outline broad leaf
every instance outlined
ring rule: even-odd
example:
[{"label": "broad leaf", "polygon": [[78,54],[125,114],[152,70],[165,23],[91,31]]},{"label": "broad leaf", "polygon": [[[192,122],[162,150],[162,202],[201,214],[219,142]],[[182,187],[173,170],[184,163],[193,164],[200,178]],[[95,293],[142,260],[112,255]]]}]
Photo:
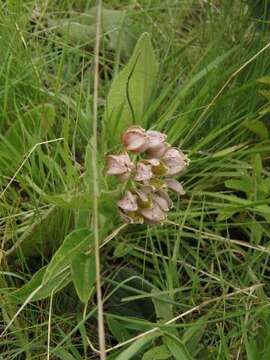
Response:
[{"label": "broad leaf", "polygon": [[92,234],[90,230],[85,228],[75,230],[68,235],[65,239],[63,243],[56,252],[50,262],[44,275],[43,280],[44,283],[48,282],[48,280],[54,277],[61,269],[70,264],[76,255],[81,253],[87,250],[90,246],[92,239]]},{"label": "broad leaf", "polygon": [[114,337],[115,338],[116,338],[119,343],[128,340],[130,337],[131,339],[131,334],[126,328],[123,323],[112,317],[108,316],[106,317],[106,321],[109,327],[110,331]]},{"label": "broad leaf", "polygon": [[71,270],[73,282],[76,290],[81,302],[85,303],[89,300],[93,286],[95,282],[96,275],[95,260],[95,256],[93,255],[78,254],[74,258],[71,264]]},{"label": "broad leaf", "polygon": [[193,357],[191,356],[183,342],[177,337],[171,334],[168,334],[163,337],[164,344],[166,344],[166,345],[173,356],[175,360],[193,360]]},{"label": "broad leaf", "polygon": [[[129,56],[134,42],[134,29],[131,28],[132,25],[131,20],[125,10],[120,10],[108,9],[103,7],[102,12],[101,30],[102,32],[101,41],[105,43],[102,45],[111,50],[118,51],[125,56]],[[62,36],[70,43],[74,45],[90,45],[94,46],[96,31],[96,7],[93,7],[78,15],[72,16],[72,15],[67,18],[53,20],[49,20],[49,24]]]},{"label": "broad leaf", "polygon": [[132,358],[134,356],[139,354],[145,346],[155,338],[159,335],[155,334],[150,334],[152,335],[148,335],[135,341],[126,349],[119,355],[114,359],[119,360],[128,360]]},{"label": "broad leaf", "polygon": [[[51,280],[44,284],[40,290],[35,294],[31,301],[36,301],[44,299],[50,296],[53,290],[55,293],[65,287],[69,283],[71,279],[69,271],[62,271]],[[39,271],[35,273],[31,280],[19,289],[14,291],[10,294],[10,298],[12,302],[19,304],[24,303],[27,298],[42,284],[42,280],[44,275],[46,271],[46,267],[42,267]]]},{"label": "broad leaf", "polygon": [[146,125],[143,116],[149,104],[155,84],[158,67],[157,61],[151,44],[150,37],[147,33],[143,33],[137,43],[132,56],[125,68],[114,78],[108,95],[105,116],[105,133],[110,146],[120,143],[120,137],[123,130],[134,123],[144,126]]},{"label": "broad leaf", "polygon": [[147,351],[144,355],[142,359],[143,360],[165,360],[171,358],[171,354],[168,349],[165,345],[160,345],[162,346],[157,346]]}]

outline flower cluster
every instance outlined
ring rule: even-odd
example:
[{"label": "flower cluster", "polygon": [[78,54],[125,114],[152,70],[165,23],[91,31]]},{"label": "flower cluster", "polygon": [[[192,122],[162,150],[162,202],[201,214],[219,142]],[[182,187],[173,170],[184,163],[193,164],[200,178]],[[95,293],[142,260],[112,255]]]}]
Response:
[{"label": "flower cluster", "polygon": [[[180,182],[170,177],[181,174],[189,164],[189,160],[180,149],[172,147],[166,141],[166,135],[158,131],[146,130],[138,126],[132,126],[126,130],[122,137],[122,143],[125,150],[121,155],[107,155],[107,174],[116,176],[122,182],[126,182],[126,188],[123,198],[117,202],[120,214],[125,221],[131,223],[144,223],[152,225],[157,224],[166,219],[168,212],[173,205],[168,193],[169,189],[180,195],[186,194]],[[132,155],[136,159],[131,160],[128,152],[138,155]]]}]

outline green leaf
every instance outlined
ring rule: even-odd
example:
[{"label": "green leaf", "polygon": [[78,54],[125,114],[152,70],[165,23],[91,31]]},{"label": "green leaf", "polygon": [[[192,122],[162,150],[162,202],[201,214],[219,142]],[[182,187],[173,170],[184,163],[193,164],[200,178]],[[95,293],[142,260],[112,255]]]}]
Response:
[{"label": "green leaf", "polygon": [[93,286],[95,282],[96,276],[95,259],[94,255],[77,254],[73,259],[71,265],[71,270],[73,282],[76,290],[81,302],[85,303],[89,300]]},{"label": "green leaf", "polygon": [[45,254],[57,248],[63,240],[64,236],[64,229],[67,212],[66,210],[60,209],[53,206],[48,209],[36,212],[32,217],[31,221],[19,238],[17,240],[20,244],[16,250],[13,255],[15,256],[21,254],[26,258],[42,253]]},{"label": "green leaf", "polygon": [[257,135],[258,138],[263,141],[263,140],[267,140],[269,137],[269,132],[267,127],[263,121],[261,120],[256,119],[254,120],[247,120],[244,124],[245,127],[247,128],[256,135]]},{"label": "green leaf", "polygon": [[126,349],[119,355],[114,359],[119,360],[128,360],[132,358],[134,356],[141,352],[144,347],[155,338],[160,335],[156,334],[150,334],[152,335],[148,335],[135,341]]},{"label": "green leaf", "polygon": [[117,245],[114,251],[114,256],[119,258],[123,257],[128,254],[128,253],[132,251],[133,247],[130,245],[122,242],[118,244]]},{"label": "green leaf", "polygon": [[0,134],[0,159],[1,175],[8,175],[13,174],[14,171],[22,161],[25,154],[29,153],[33,146],[45,139],[46,134],[53,124],[55,119],[55,110],[52,104],[43,104],[33,108],[22,115],[18,114],[17,119],[4,135]]},{"label": "green leaf", "polygon": [[194,356],[201,350],[200,343],[202,337],[203,337],[207,323],[207,318],[209,317],[208,315],[201,318],[200,318],[191,325],[193,326],[188,327],[184,334],[183,335],[182,340],[186,347],[189,352]]},{"label": "green leaf", "polygon": [[[34,274],[34,275],[29,282],[28,282],[19,289],[14,291],[10,294],[10,298],[12,302],[19,304],[24,303],[27,298],[42,284],[42,280],[44,275],[46,271],[46,267],[44,267]],[[69,272],[63,271],[45,284],[43,284],[42,288],[35,294],[31,301],[36,301],[44,299],[50,296],[53,290],[55,293],[63,288],[70,282],[71,278]]]},{"label": "green leaf", "polygon": [[171,302],[171,300],[166,294],[162,294],[158,293],[158,295],[154,296],[156,291],[154,288],[151,292],[153,295],[152,299],[155,309],[157,319],[165,321],[169,320],[173,318],[173,310]]},{"label": "green leaf", "polygon": [[224,182],[226,187],[230,189],[233,189],[238,191],[242,191],[249,195],[252,193],[253,193],[253,186],[252,179],[249,177],[245,177],[247,178],[237,179],[231,179],[227,180]]},{"label": "green leaf", "polygon": [[150,37],[147,33],[142,34],[137,43],[132,56],[125,68],[114,78],[108,95],[105,116],[105,132],[109,145],[114,145],[119,143],[121,134],[127,127],[135,123],[144,127],[146,125],[143,116],[149,104],[153,90],[155,86],[156,77],[158,69],[158,64],[151,44]]},{"label": "green leaf", "polygon": [[68,351],[62,348],[58,348],[56,349],[52,349],[53,353],[58,359],[65,360],[76,360]]},{"label": "green leaf", "polygon": [[258,182],[260,180],[263,169],[263,166],[261,157],[259,153],[258,153],[254,156],[253,165],[254,174],[256,177]]},{"label": "green leaf", "polygon": [[171,354],[168,349],[165,345],[160,345],[162,346],[157,346],[147,351],[144,355],[142,359],[143,360],[165,360],[171,358]]},{"label": "green leaf", "polygon": [[43,194],[43,198],[46,202],[57,206],[66,209],[91,209],[92,207],[92,194],[89,192],[80,192],[76,193],[68,192],[66,193],[53,195]]},{"label": "green leaf", "polygon": [[[128,17],[127,11],[123,10],[106,9],[103,6],[102,11],[101,31],[102,31],[101,41],[105,43],[102,45],[111,50],[118,50],[126,56],[130,54],[134,41],[134,29],[131,29],[132,22]],[[72,16],[72,15],[68,18],[53,20],[49,20],[49,24],[62,36],[70,43],[76,45],[94,45],[96,30],[96,7],[93,7],[78,15]]]},{"label": "green leaf", "polygon": [[106,317],[106,321],[112,334],[117,340],[119,343],[127,340],[132,337],[130,333],[126,328],[123,323],[112,317],[108,316]]},{"label": "green leaf", "polygon": [[191,356],[183,342],[175,336],[171,334],[168,334],[163,337],[164,342],[173,356],[175,360],[193,360],[192,356]]},{"label": "green leaf", "polygon": [[65,239],[63,243],[56,252],[50,262],[45,273],[43,279],[44,284],[49,280],[54,277],[57,272],[66,266],[70,264],[76,255],[85,251],[89,248],[92,240],[92,234],[89,229],[85,228],[75,230],[68,235]]}]

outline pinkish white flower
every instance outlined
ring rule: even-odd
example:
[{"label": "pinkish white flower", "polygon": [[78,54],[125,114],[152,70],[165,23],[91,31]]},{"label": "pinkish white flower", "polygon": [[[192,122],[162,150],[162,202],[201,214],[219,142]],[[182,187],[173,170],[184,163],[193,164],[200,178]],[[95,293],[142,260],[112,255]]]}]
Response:
[{"label": "pinkish white flower", "polygon": [[181,150],[180,150],[176,148],[169,148],[166,152],[162,158],[162,161],[167,168],[168,168],[166,176],[167,175],[174,175],[178,174],[186,168],[188,164],[188,159]]},{"label": "pinkish white flower", "polygon": [[159,223],[164,220],[165,220],[166,216],[165,212],[161,209],[157,202],[153,201],[151,207],[143,209],[140,210],[140,214],[144,217],[146,223],[153,225]]},{"label": "pinkish white flower", "polygon": [[145,130],[142,128],[138,126],[132,126],[126,130],[122,137],[122,141],[124,146],[127,150],[136,153],[144,152],[146,144],[147,140],[147,136]]},{"label": "pinkish white flower", "polygon": [[122,142],[126,151],[130,151],[136,154],[144,153],[147,156],[140,155],[136,162],[136,168],[126,152],[120,155],[109,155],[107,158],[107,174],[117,176],[120,181],[130,181],[126,183],[127,189],[133,190],[126,190],[123,197],[117,203],[121,218],[126,222],[131,223],[143,223],[153,225],[158,224],[165,220],[168,212],[173,205],[172,201],[168,194],[168,190],[172,190],[181,196],[185,194],[182,184],[176,180],[169,177],[180,173],[187,167],[189,160],[180,149],[170,147],[170,144],[166,143],[166,135],[158,131],[150,130],[146,131],[139,126],[132,126],[126,130],[122,137]]},{"label": "pinkish white flower", "polygon": [[126,191],[124,197],[120,200],[117,203],[118,207],[123,211],[127,213],[128,212],[134,212],[138,210],[137,197],[130,191]]},{"label": "pinkish white flower", "polygon": [[162,143],[157,146],[152,148],[147,149],[147,151],[146,152],[149,157],[154,158],[160,158],[165,154],[167,149],[168,149],[168,144],[166,143]]},{"label": "pinkish white flower", "polygon": [[147,181],[151,179],[153,175],[152,171],[152,167],[151,164],[148,164],[143,161],[139,161],[136,168],[136,172],[134,178],[137,181],[143,181],[143,182]]},{"label": "pinkish white flower", "polygon": [[155,148],[159,146],[163,143],[164,143],[167,137],[166,135],[158,131],[149,130],[146,132],[147,138],[147,149],[151,149]]},{"label": "pinkish white flower", "polygon": [[153,198],[153,202],[155,202],[158,204],[162,211],[168,212],[170,209],[172,205],[171,199],[169,197],[166,192],[162,191],[161,191],[154,193]]},{"label": "pinkish white flower", "polygon": [[122,154],[120,155],[108,155],[106,159],[107,161],[107,174],[109,175],[113,175],[118,176],[121,181],[123,181],[127,180],[130,174],[130,173],[134,167],[134,165],[130,159],[128,154]]},{"label": "pinkish white flower", "polygon": [[165,178],[165,182],[168,188],[173,191],[180,195],[185,195],[185,192],[181,183],[174,179],[167,178],[166,180]]}]

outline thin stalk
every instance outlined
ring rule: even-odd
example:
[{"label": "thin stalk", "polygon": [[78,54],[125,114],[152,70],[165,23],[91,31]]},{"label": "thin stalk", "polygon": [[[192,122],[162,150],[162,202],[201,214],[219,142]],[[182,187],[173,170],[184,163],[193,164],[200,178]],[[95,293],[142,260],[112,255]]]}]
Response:
[{"label": "thin stalk", "polygon": [[105,336],[104,323],[103,306],[101,286],[100,266],[99,237],[99,220],[98,207],[99,185],[97,162],[97,129],[98,107],[98,97],[99,75],[99,60],[100,38],[101,14],[102,0],[97,0],[96,31],[95,53],[94,68],[94,82],[93,105],[93,126],[92,149],[92,161],[93,183],[93,206],[94,210],[93,212],[94,234],[95,253],[96,265],[96,287],[97,297],[98,319],[99,354],[101,360],[106,360],[106,351]]}]

